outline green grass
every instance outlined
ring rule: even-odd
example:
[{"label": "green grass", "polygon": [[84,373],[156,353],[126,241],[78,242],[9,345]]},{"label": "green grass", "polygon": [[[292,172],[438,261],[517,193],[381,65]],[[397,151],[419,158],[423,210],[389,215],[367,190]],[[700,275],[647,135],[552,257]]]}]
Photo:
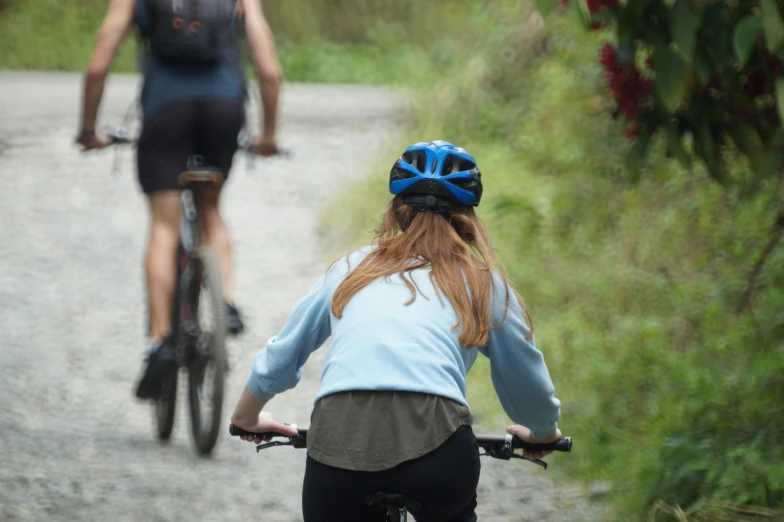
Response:
[{"label": "green grass", "polygon": [[[104,15],[107,2],[103,0],[64,1],[60,0],[36,0],[32,1],[10,0],[7,7],[0,15],[0,69],[65,70],[80,70],[86,67],[96,32]],[[135,47],[126,43],[120,50],[114,67],[114,71],[134,71],[136,62]]]},{"label": "green grass", "polygon": [[[416,85],[437,76],[448,75],[457,67],[459,58],[483,28],[473,25],[474,18],[466,13],[481,9],[467,1],[440,0],[423,4],[412,2],[373,0],[343,0],[339,2],[288,0],[284,2],[265,2],[264,9],[276,39],[281,63],[287,81],[378,84],[401,84]],[[107,0],[9,0],[8,6],[0,15],[0,69],[79,71],[85,68],[107,4]],[[132,34],[123,42],[112,70],[119,72],[135,72],[138,64],[136,37]],[[440,34],[429,20],[438,20],[438,25],[452,28]],[[437,43],[434,49],[427,47]]]}]

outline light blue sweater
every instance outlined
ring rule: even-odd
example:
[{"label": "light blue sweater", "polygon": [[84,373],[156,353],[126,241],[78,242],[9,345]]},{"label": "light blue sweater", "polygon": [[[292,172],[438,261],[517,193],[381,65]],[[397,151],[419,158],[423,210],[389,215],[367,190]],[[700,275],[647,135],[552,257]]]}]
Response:
[{"label": "light blue sweater", "polygon": [[[367,247],[350,254],[333,265],[294,309],[280,333],[269,340],[253,359],[251,375],[246,383],[250,392],[259,399],[269,400],[276,394],[292,388],[300,381],[302,368],[311,353],[320,347],[331,334],[332,340],[323,369],[321,383],[315,401],[326,395],[349,390],[400,390],[440,395],[466,405],[466,374],[476,359],[478,351],[490,359],[492,383],[505,411],[514,422],[530,427],[534,438],[545,439],[553,434],[560,415],[560,401],[554,397],[554,388],[540,351],[525,336],[528,332],[521,308],[514,295],[510,296],[506,322],[490,333],[487,345],[478,349],[462,347],[458,339],[459,332],[451,330],[457,321],[456,312],[447,299],[440,300],[425,268],[410,273],[420,292],[410,305],[404,305],[410,298],[410,292],[398,275],[377,280],[358,292],[346,305],[341,320],[331,314],[332,295],[343,278],[370,251]],[[501,279],[497,278],[494,312],[496,325],[503,316],[506,294]]]}]

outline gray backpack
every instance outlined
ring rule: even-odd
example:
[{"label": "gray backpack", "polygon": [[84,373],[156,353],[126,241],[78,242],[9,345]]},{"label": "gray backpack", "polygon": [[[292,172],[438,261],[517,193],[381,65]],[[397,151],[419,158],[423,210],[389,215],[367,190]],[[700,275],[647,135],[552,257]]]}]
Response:
[{"label": "gray backpack", "polygon": [[147,37],[151,52],[162,61],[186,64],[198,64],[205,65],[214,64],[221,60],[233,37],[235,0],[146,0],[151,26]]}]

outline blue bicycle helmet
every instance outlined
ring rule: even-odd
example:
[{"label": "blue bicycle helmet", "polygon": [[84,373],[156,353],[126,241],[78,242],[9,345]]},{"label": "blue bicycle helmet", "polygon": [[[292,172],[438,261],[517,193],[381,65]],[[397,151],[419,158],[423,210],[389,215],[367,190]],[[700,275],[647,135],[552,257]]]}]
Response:
[{"label": "blue bicycle helmet", "polygon": [[391,169],[389,188],[392,194],[403,196],[405,201],[418,201],[427,197],[427,206],[431,207],[437,203],[453,208],[464,206],[478,206],[482,195],[481,174],[473,157],[464,150],[446,141],[439,140],[428,143],[422,142],[409,146]]}]

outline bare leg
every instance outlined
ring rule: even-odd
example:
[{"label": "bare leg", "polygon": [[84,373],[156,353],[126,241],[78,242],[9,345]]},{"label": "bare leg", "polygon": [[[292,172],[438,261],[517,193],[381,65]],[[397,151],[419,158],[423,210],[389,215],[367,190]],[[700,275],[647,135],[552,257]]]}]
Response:
[{"label": "bare leg", "polygon": [[219,260],[221,268],[222,286],[224,298],[227,303],[233,303],[232,280],[232,252],[229,232],[219,212],[219,192],[212,190],[201,190],[203,229],[203,243],[214,250]]},{"label": "bare leg", "polygon": [[176,258],[179,241],[180,203],[180,191],[164,191],[152,194],[149,199],[152,216],[146,262],[146,282],[148,295],[149,333],[152,339],[163,340],[170,333],[172,302],[177,277]]}]

